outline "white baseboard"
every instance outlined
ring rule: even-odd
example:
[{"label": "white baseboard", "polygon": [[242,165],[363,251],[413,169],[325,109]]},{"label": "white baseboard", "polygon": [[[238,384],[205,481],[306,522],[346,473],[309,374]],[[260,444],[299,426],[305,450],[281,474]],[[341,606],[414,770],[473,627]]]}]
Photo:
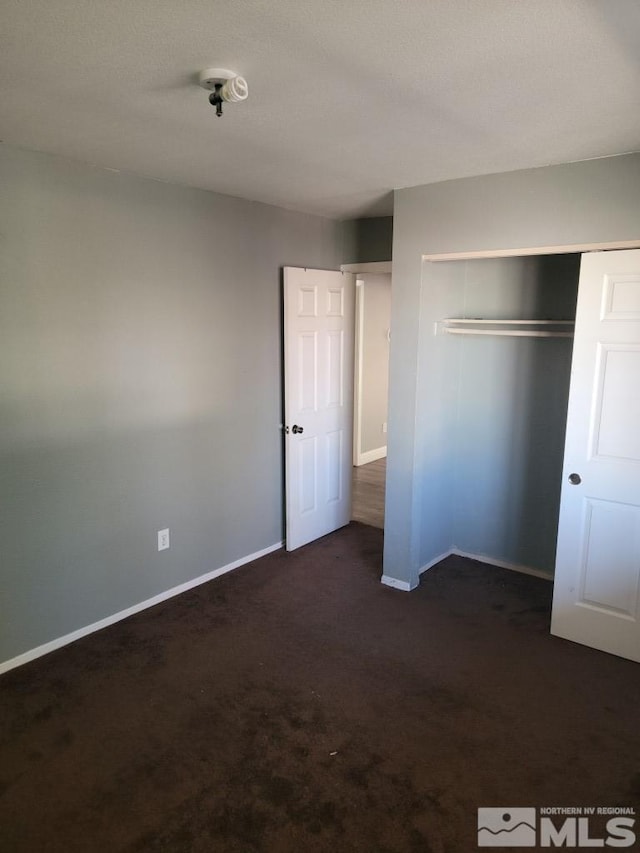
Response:
[{"label": "white baseboard", "polygon": [[361,453],[357,455],[355,464],[358,466],[364,465],[386,457],[387,455],[387,446],[383,446],[372,450]]},{"label": "white baseboard", "polygon": [[457,552],[449,550],[436,557],[420,568],[419,573],[420,574],[424,573],[437,564],[448,557]]},{"label": "white baseboard", "polygon": [[453,555],[462,557],[509,570],[552,581],[554,577],[552,573],[518,564],[500,560],[489,556],[474,554],[454,547],[449,550],[436,557],[425,565],[419,570],[419,575],[425,572],[448,557]]},{"label": "white baseboard", "polygon": [[545,571],[509,562],[504,561],[488,556],[469,553],[455,547],[449,552],[451,554],[463,557],[487,564],[551,581],[553,581],[553,574]]},{"label": "white baseboard", "polygon": [[[411,591],[416,588],[418,584],[411,586],[408,582],[402,581],[387,575],[383,575],[381,579],[382,583],[388,586],[405,591]],[[429,562],[420,568],[418,574],[420,575],[428,570],[452,554],[453,553],[450,549]]]},{"label": "white baseboard", "polygon": [[32,649],[6,661],[0,663],[0,674],[22,665],[58,649],[83,637],[100,630],[139,612],[169,599],[273,552],[283,547],[284,542],[278,542],[259,551],[241,558],[224,566],[192,579],[121,611]]},{"label": "white baseboard", "polygon": [[400,580],[384,574],[381,578],[381,583],[388,586],[399,590],[408,592],[411,591],[417,587],[417,584],[413,585],[405,581]]}]

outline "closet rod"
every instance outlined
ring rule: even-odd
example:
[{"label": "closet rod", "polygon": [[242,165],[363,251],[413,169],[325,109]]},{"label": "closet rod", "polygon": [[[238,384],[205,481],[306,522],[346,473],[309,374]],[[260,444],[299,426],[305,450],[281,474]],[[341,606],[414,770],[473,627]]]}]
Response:
[{"label": "closet rod", "polygon": [[447,334],[466,335],[483,335],[506,336],[539,337],[556,337],[569,338],[573,337],[573,332],[562,332],[546,331],[524,330],[525,331],[513,330],[467,329],[461,329],[445,327],[443,331]]}]

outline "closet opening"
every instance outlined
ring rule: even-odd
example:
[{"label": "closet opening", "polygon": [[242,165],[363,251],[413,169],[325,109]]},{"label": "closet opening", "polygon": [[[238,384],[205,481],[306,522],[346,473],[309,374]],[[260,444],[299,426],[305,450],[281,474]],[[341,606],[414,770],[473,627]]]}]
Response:
[{"label": "closet opening", "polygon": [[[443,337],[438,356],[425,370],[434,370],[443,397],[435,415],[445,448],[442,476],[424,481],[422,503],[426,514],[435,511],[444,526],[453,553],[552,579],[554,570],[572,351],[572,332],[576,308],[580,262],[580,253],[459,260],[428,264],[435,334]],[[438,552],[438,544],[425,542],[425,550]],[[425,522],[426,537],[435,526]]]}]

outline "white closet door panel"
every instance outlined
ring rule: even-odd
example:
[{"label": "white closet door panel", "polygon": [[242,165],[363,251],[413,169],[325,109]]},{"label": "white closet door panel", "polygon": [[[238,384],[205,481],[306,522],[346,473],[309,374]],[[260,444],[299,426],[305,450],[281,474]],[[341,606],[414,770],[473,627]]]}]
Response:
[{"label": "white closet door panel", "polygon": [[552,619],[553,634],[640,662],[640,250],[590,253],[582,257],[567,426]]}]

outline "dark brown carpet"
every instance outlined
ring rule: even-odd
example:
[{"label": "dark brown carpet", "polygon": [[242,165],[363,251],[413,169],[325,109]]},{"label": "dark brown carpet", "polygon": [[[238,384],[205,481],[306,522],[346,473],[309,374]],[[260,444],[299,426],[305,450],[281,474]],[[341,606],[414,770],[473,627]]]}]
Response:
[{"label": "dark brown carpet", "polygon": [[290,555],[279,552],[0,677],[0,849],[5,852],[242,851],[424,851],[475,851],[477,806],[640,805],[640,669],[634,664],[549,636],[550,583],[452,557],[425,575],[419,589],[408,595],[379,584],[382,531],[356,524]]}]

